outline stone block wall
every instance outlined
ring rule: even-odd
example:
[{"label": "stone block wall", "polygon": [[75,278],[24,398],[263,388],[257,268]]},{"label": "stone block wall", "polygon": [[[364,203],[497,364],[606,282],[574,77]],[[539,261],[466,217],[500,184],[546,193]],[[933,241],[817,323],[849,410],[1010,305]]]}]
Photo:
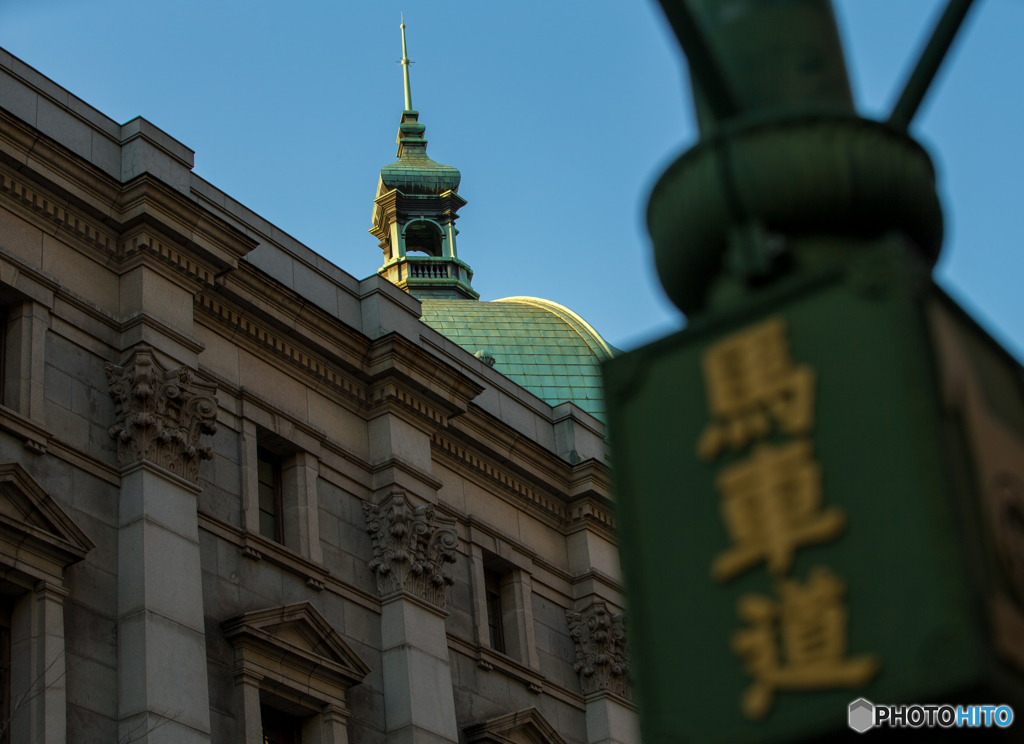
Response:
[{"label": "stone block wall", "polygon": [[573,668],[576,659],[574,643],[570,635],[565,615],[566,608],[534,593],[533,604],[536,642],[542,673],[552,681],[578,694],[582,694],[579,677]]}]

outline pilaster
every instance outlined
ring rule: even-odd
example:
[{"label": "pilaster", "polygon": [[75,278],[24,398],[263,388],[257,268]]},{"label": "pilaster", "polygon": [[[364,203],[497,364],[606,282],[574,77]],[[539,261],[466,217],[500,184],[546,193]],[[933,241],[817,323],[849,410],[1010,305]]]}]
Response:
[{"label": "pilaster", "polygon": [[237,740],[238,744],[264,744],[260,700],[260,685],[263,679],[262,675],[257,674],[243,668],[236,671],[234,676],[236,704],[235,703]]},{"label": "pilaster", "polygon": [[507,573],[501,584],[502,625],[505,630],[506,654],[535,670],[540,672],[540,662],[536,647],[532,607],[532,580],[529,572],[517,568]]},{"label": "pilaster", "polygon": [[586,698],[586,723],[588,744],[640,744],[641,738],[638,713],[635,707],[614,695],[606,693],[597,693]]},{"label": "pilaster", "polygon": [[6,360],[7,368],[3,398],[3,404],[41,425],[45,427],[44,392],[45,337],[50,320],[49,310],[42,304],[29,300],[12,307],[8,312],[7,319]]},{"label": "pilaster", "polygon": [[63,744],[66,740],[66,665],[64,641],[64,601],[69,591],[49,581],[39,581],[30,595],[16,604],[12,619],[12,671],[11,686],[12,700],[27,701],[14,713],[10,723],[11,741],[39,742],[43,744]]},{"label": "pilaster", "polygon": [[209,447],[202,444],[201,437],[216,431],[214,387],[197,382],[187,366],[166,370],[153,349],[139,345],[122,366],[108,365],[107,373],[118,416],[110,434],[117,440],[119,461],[122,467],[118,539],[118,616],[117,620],[119,737],[129,734],[140,742],[152,741],[149,733],[159,731],[159,739],[189,743],[210,742],[209,702],[196,495],[200,459],[210,457]]},{"label": "pilaster", "polygon": [[434,744],[459,741],[445,625],[445,592],[453,580],[442,571],[444,562],[454,562],[457,537],[454,531],[454,521],[439,515],[431,505],[413,507],[404,491],[396,488],[377,504],[364,503],[368,531],[373,541],[374,557],[369,566],[377,576],[378,591],[381,595],[381,627],[384,694],[387,701],[385,716],[388,744]]},{"label": "pilaster", "polygon": [[243,529],[252,534],[260,534],[259,518],[258,439],[256,424],[251,419],[241,418],[240,447],[240,460],[241,476],[240,483],[242,515],[241,520]]},{"label": "pilaster", "polygon": [[319,476],[319,466],[317,458],[311,453],[300,451],[287,461],[282,470],[282,480],[284,491],[291,497],[285,500],[284,509],[284,521],[285,544],[294,547],[303,556],[316,563],[323,563],[323,557],[319,534],[319,522],[317,498],[317,480]]},{"label": "pilaster", "polygon": [[594,601],[580,612],[566,610],[566,619],[575,644],[576,658],[574,668],[579,675],[586,702],[587,744],[640,744],[639,720],[633,698],[625,612],[611,612],[603,601]]}]

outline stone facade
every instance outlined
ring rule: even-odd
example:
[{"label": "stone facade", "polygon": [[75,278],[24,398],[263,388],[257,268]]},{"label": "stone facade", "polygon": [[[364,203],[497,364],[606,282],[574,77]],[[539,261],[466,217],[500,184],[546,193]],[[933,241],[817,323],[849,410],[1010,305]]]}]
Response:
[{"label": "stone facade", "polygon": [[142,118],[118,124],[0,49],[0,302],[5,318],[0,443],[0,558],[5,582],[0,617],[10,658],[11,742],[262,742],[272,727],[309,742],[367,744],[537,739],[574,744],[639,741],[624,648],[623,599],[602,423],[569,402],[552,407],[420,321],[420,302],[378,275],[358,281],[191,172],[193,152]]}]

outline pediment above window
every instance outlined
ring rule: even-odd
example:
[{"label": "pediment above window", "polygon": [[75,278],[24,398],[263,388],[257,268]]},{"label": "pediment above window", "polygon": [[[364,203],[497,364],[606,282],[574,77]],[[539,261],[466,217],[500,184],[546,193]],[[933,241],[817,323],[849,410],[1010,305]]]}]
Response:
[{"label": "pediment above window", "polygon": [[226,636],[243,658],[243,666],[250,671],[285,684],[292,682],[309,684],[311,675],[337,688],[342,698],[344,689],[360,683],[370,671],[369,666],[356,654],[318,611],[308,602],[249,612],[221,623]]},{"label": "pediment above window", "polygon": [[564,740],[536,708],[531,707],[526,709],[466,726],[464,730],[468,744],[475,744],[479,742],[492,742],[496,744],[565,744]]},{"label": "pediment above window", "polygon": [[0,464],[0,563],[20,570],[33,578],[61,582],[65,567],[83,559],[95,545],[58,504],[19,463]]}]

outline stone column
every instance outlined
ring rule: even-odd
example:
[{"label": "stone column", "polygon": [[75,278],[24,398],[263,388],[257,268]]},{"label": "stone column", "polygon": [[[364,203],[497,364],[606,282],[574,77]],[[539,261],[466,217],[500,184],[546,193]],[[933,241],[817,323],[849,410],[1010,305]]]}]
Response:
[{"label": "stone column", "polygon": [[595,600],[581,612],[566,611],[567,622],[575,644],[576,660],[574,667],[579,675],[586,702],[587,744],[640,744],[639,718],[633,701],[629,657],[626,635],[625,613],[611,613],[603,601]]},{"label": "stone column", "polygon": [[260,686],[263,676],[243,670],[235,671],[235,701],[237,740],[238,744],[264,744],[260,696]]},{"label": "stone column", "polygon": [[442,571],[444,562],[454,562],[457,543],[453,520],[438,514],[432,505],[413,507],[403,489],[392,489],[379,504],[363,503],[374,552],[369,568],[376,574],[378,590],[382,598],[382,652],[387,744],[436,744],[459,741],[445,627],[446,588],[453,580]]},{"label": "stone column", "polygon": [[3,396],[4,405],[45,426],[44,396],[45,333],[49,325],[49,311],[43,304],[27,301],[10,309],[7,318],[7,346],[6,355],[7,371]]},{"label": "stone column", "polygon": [[200,459],[212,457],[209,447],[200,446],[201,435],[215,432],[216,403],[214,387],[197,382],[188,368],[165,369],[152,348],[136,346],[125,366],[107,365],[107,374],[118,418],[110,433],[118,442],[118,457],[122,468],[118,542],[118,617],[117,621],[119,737],[131,736],[134,741],[211,742],[206,652],[196,497]]},{"label": "stone column", "polygon": [[302,742],[313,744],[348,744],[347,731],[347,724],[348,712],[332,705],[325,705],[322,709],[320,715],[311,716],[305,720],[302,730]]},{"label": "stone column", "polygon": [[506,653],[532,669],[540,670],[539,657],[536,650],[535,635],[532,608],[532,581],[530,573],[518,568],[507,572],[503,578],[500,586],[502,615],[502,625],[505,632]]},{"label": "stone column", "polygon": [[26,701],[16,710],[12,710],[11,741],[38,742],[42,744],[63,744],[66,740],[66,666],[64,642],[64,600],[68,593],[64,588],[48,582],[40,581],[32,593],[16,602],[12,618],[12,667],[18,674],[11,676],[11,701],[20,699]]},{"label": "stone column", "polygon": [[286,461],[282,469],[283,504],[284,544],[315,563],[322,563],[323,559],[318,527],[319,519],[318,511],[317,482],[319,474],[319,463],[315,456],[302,450]]},{"label": "stone column", "polygon": [[257,446],[258,438],[256,425],[253,421],[243,418],[241,422],[240,445],[241,493],[242,516],[241,521],[243,529],[254,534],[260,534],[259,517],[258,472],[258,450]]}]

